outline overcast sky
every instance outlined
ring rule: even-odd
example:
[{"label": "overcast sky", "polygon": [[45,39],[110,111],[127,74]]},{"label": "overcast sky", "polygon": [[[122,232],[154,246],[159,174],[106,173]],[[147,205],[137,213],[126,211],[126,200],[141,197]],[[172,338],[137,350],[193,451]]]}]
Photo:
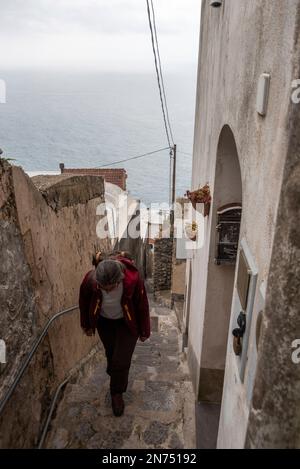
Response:
[{"label": "overcast sky", "polygon": [[[0,0],[0,65],[1,69],[16,68],[84,68],[111,71],[142,71],[153,70],[153,61],[146,7],[146,0]],[[157,27],[164,70],[171,71],[180,67],[195,67],[197,61],[201,0],[153,0],[155,5]]]}]

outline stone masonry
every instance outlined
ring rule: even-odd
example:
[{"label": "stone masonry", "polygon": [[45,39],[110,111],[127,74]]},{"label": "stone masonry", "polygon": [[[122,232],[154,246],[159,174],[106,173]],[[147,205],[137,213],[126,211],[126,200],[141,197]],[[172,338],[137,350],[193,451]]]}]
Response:
[{"label": "stone masonry", "polygon": [[154,249],[154,260],[153,279],[154,291],[166,290],[170,290],[171,286],[172,272],[172,262],[173,240],[172,238],[159,238],[161,239],[156,239]]}]

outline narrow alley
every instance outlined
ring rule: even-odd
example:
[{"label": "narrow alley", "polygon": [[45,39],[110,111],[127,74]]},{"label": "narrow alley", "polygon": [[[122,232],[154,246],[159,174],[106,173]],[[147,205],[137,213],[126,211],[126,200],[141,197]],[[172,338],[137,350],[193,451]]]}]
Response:
[{"label": "narrow alley", "polygon": [[154,301],[153,295],[149,294],[152,326],[151,338],[144,343],[138,342],[134,353],[130,371],[128,391],[124,394],[125,412],[122,417],[114,417],[112,413],[109,389],[109,378],[105,371],[105,358],[101,343],[89,361],[67,385],[54,415],[44,446],[48,448],[135,449],[191,449],[195,448],[195,399],[184,354],[181,352],[182,346],[175,313],[167,305],[163,300]]}]

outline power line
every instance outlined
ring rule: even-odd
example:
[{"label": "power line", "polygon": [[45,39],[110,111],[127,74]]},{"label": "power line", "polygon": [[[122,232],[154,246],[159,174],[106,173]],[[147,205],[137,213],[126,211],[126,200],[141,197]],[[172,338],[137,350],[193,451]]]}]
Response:
[{"label": "power line", "polygon": [[193,154],[181,151],[180,149],[178,152],[179,153],[189,156],[193,156]]},{"label": "power line", "polygon": [[117,164],[128,161],[141,158],[158,153],[166,150],[170,150],[171,146],[170,146],[168,147],[167,147],[157,150],[143,154],[117,161],[109,163],[109,164],[102,165],[99,167],[98,167],[99,169],[105,167],[111,166],[112,165]]},{"label": "power line", "polygon": [[155,47],[154,36],[151,18],[151,16],[149,4],[149,0],[146,0],[147,4],[147,8],[149,24],[151,35],[152,47],[154,56],[155,66],[157,78],[158,85],[160,98],[162,110],[165,129],[169,147],[171,147],[171,143],[169,134],[164,105],[162,91],[160,76],[158,67],[157,58]]},{"label": "power line", "polygon": [[168,124],[170,134],[172,141],[173,146],[174,144],[174,140],[171,127],[168,108],[165,90],[164,81],[162,71],[161,61],[160,56],[158,40],[157,33],[156,24],[155,13],[154,9],[153,0],[151,0],[151,6],[152,10],[153,22],[154,32],[156,45],[158,60],[160,74],[162,87],[163,94],[166,112],[166,116]]}]

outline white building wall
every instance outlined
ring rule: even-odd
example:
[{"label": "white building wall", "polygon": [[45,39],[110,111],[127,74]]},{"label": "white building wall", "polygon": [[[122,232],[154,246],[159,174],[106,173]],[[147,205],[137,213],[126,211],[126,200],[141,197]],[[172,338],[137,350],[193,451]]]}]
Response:
[{"label": "white building wall", "polygon": [[[218,446],[228,448],[243,447],[247,425],[249,404],[255,371],[255,324],[261,301],[259,290],[267,281],[280,190],[289,134],[288,116],[291,103],[292,81],[298,77],[293,76],[293,48],[296,37],[296,20],[300,2],[296,0],[285,2],[281,0],[264,1],[258,0],[226,0],[221,8],[211,8],[208,0],[203,0],[195,127],[192,190],[209,182],[213,193],[218,141],[223,125],[229,125],[235,137],[241,170],[243,190],[243,213],[240,236],[246,240],[258,270],[258,276],[249,344],[249,357],[247,362],[244,384],[239,378],[237,358],[233,353],[231,332],[236,318],[233,314],[230,324],[226,362],[225,380]],[[205,317],[205,301],[210,292],[206,290],[210,232],[214,228],[209,217],[206,221],[206,242],[204,247],[193,254],[192,266],[193,276],[189,330],[189,361],[196,390],[198,386],[204,322],[211,319]],[[271,73],[271,84],[266,118],[259,116],[256,110],[256,95],[259,76],[265,72]],[[236,309],[236,294],[234,294],[233,313]]]}]

